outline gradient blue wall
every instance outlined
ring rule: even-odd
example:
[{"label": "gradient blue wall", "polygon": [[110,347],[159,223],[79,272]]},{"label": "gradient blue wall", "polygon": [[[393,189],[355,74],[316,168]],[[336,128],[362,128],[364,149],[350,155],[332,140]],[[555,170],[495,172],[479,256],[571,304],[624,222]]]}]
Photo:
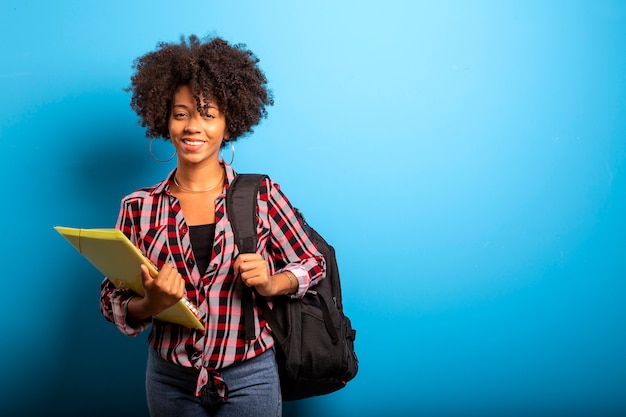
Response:
[{"label": "gradient blue wall", "polygon": [[[329,1],[302,2],[212,1],[4,1],[0,7],[0,173],[2,177],[2,288],[0,302],[2,320],[0,414],[27,416],[46,409],[48,415],[147,415],[143,394],[145,336],[128,340],[102,319],[98,312],[99,274],[53,231],[52,226],[109,227],[114,224],[120,198],[136,188],[159,181],[174,165],[153,162],[126,93],[133,58],[154,48],[158,40],[175,41],[182,34],[217,34],[235,42],[244,42],[256,52],[275,92],[276,104],[257,132],[237,145],[235,167],[239,172],[267,171],[338,250],[347,310],[358,330],[357,348],[361,361],[360,375],[341,392],[287,406],[286,415],[323,416],[614,416],[626,414],[626,52],[626,3],[621,1]],[[165,144],[156,153],[170,155]]]}]

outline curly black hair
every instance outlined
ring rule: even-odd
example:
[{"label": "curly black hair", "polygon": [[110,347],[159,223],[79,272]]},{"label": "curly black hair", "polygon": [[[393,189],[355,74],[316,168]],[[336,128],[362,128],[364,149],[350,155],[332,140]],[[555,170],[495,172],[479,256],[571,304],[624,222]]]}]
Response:
[{"label": "curly black hair", "polygon": [[226,116],[226,124],[230,142],[252,132],[254,127],[267,115],[266,106],[274,105],[272,92],[267,88],[267,79],[258,66],[259,59],[243,44],[232,45],[218,37],[208,38],[202,42],[196,35],[190,35],[187,40],[182,36],[179,43],[159,43],[155,51],[150,52],[136,59],[133,64],[134,73],[131,78],[131,86],[125,90],[132,92],[130,107],[139,115],[141,127],[147,127],[146,134],[148,138],[169,138],[168,121],[172,99],[179,86],[188,85],[192,90],[200,112],[207,111],[207,104],[202,104],[201,97],[215,102]]}]

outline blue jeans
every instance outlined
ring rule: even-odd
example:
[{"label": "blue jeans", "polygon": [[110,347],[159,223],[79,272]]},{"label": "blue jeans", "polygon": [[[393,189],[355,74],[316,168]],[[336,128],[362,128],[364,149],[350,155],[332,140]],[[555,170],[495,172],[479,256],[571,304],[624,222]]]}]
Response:
[{"label": "blue jeans", "polygon": [[282,401],[278,374],[274,351],[273,348],[255,358],[230,366],[220,371],[221,375],[228,387],[228,399],[222,400],[215,396],[204,396],[198,397],[194,395],[198,371],[168,362],[161,358],[153,349],[149,348],[146,376],[146,389],[148,406],[151,417],[236,417],[252,416],[257,417],[282,417]]}]

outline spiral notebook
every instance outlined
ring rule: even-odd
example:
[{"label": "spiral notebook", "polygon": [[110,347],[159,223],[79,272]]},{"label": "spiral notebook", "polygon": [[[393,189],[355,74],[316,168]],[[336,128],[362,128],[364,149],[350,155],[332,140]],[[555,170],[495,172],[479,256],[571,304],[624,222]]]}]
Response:
[{"label": "spiral notebook", "polygon": [[[85,229],[57,226],[53,228],[58,232],[118,288],[128,288],[142,296],[144,292],[141,279],[140,264],[146,264],[152,276],[157,276],[158,270],[120,230],[114,228],[94,229]],[[180,301],[155,316],[157,319],[174,323],[204,331],[204,327],[198,318],[199,313],[196,307],[190,301],[183,297]]]}]

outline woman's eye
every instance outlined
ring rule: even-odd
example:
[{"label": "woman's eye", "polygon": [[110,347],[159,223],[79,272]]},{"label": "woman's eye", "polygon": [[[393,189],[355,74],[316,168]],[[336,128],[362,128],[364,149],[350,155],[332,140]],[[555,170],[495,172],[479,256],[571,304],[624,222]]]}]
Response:
[{"label": "woman's eye", "polygon": [[174,116],[176,118],[182,118],[186,116],[186,115],[187,114],[183,113],[178,112],[180,113],[175,113]]}]

